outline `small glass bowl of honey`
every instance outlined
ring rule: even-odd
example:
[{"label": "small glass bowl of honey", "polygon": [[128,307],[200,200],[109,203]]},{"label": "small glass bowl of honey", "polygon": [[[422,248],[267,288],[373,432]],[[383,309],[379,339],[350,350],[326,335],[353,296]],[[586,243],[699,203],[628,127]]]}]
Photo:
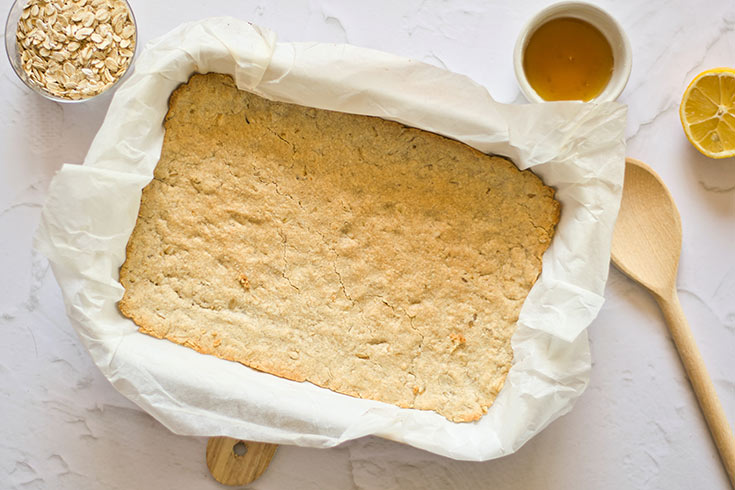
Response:
[{"label": "small glass bowl of honey", "polygon": [[536,102],[569,100],[602,102],[615,100],[622,92],[630,75],[632,59],[630,44],[620,25],[606,12],[598,7],[589,4],[576,2],[562,2],[551,6],[541,11],[528,22],[518,37],[514,51],[514,68],[521,90],[529,101]]}]

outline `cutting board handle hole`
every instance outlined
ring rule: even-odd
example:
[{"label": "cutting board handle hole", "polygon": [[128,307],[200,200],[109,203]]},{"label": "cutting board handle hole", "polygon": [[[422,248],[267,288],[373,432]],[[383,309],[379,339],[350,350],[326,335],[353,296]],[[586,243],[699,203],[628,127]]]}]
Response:
[{"label": "cutting board handle hole", "polygon": [[245,455],[247,453],[248,449],[247,445],[242,441],[239,441],[235,444],[234,444],[232,449],[235,456],[237,457],[241,457]]}]

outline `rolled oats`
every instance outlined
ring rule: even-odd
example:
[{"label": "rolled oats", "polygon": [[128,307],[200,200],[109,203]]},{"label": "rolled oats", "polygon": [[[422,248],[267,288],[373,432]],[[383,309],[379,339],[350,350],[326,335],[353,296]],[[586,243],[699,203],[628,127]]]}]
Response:
[{"label": "rolled oats", "polygon": [[29,0],[21,15],[16,32],[16,37],[21,64],[32,84],[53,96],[74,100],[94,96],[104,91],[121,77],[129,66],[135,50],[135,26],[127,4],[122,0]]}]

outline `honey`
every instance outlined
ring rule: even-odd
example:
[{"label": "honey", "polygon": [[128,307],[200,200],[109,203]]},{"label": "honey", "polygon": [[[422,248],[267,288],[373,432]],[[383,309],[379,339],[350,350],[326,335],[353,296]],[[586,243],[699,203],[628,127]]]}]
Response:
[{"label": "honey", "polygon": [[603,34],[594,26],[583,20],[570,17],[562,17],[549,20],[532,33],[524,51],[523,68],[528,82],[540,97],[547,101],[566,100],[577,100],[588,101],[596,97],[604,90],[612,75],[614,60],[611,46]]}]

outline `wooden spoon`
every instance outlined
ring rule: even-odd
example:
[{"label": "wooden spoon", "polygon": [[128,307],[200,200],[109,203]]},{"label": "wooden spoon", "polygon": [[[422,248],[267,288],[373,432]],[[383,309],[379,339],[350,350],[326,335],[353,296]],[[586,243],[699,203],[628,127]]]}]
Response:
[{"label": "wooden spoon", "polygon": [[670,193],[660,178],[650,167],[635,159],[627,158],[621,207],[613,235],[612,246],[612,261],[617,268],[649,290],[653,294],[661,309],[692,386],[733,487],[735,489],[735,441],[724,412],[679,302],[676,287],[676,280],[681,247],[682,236],[680,216]]}]

